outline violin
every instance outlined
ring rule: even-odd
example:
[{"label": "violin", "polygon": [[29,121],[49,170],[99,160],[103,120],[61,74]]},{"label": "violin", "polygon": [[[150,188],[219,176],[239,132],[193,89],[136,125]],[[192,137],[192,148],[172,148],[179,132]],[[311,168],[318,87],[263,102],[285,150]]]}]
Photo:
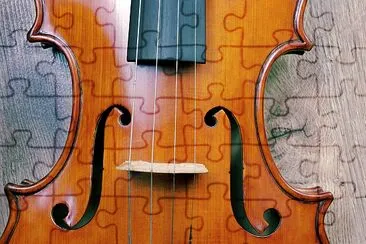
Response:
[{"label": "violin", "polygon": [[333,199],[332,194],[317,187],[305,189],[292,187],[282,177],[271,155],[266,135],[264,115],[265,87],[272,65],[282,54],[307,52],[313,46],[304,32],[303,20],[307,0],[235,0],[231,1],[179,0],[174,1],[160,0],[35,0],[37,18],[28,34],[28,40],[55,47],[65,55],[72,78],[72,116],[65,148],[50,172],[38,182],[25,180],[19,185],[8,183],[5,188],[11,213],[0,243],[328,243],[324,222],[324,216]]}]

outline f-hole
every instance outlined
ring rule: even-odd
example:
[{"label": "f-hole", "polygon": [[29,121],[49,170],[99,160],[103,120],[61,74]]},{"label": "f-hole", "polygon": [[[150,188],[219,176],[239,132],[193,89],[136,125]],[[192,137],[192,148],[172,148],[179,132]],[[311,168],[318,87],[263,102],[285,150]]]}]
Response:
[{"label": "f-hole", "polygon": [[57,226],[63,229],[68,230],[76,230],[81,228],[88,224],[92,220],[96,213],[98,209],[100,201],[103,183],[103,170],[104,148],[104,141],[105,127],[107,119],[112,111],[115,109],[119,110],[121,112],[120,121],[122,125],[128,125],[131,121],[131,115],[129,111],[124,107],[120,105],[113,105],[108,108],[101,114],[97,123],[97,127],[95,133],[95,139],[92,163],[92,171],[90,193],[88,203],[85,211],[82,217],[75,225],[71,226],[67,223],[66,223],[65,219],[69,214],[69,209],[66,203],[57,203],[52,209],[51,215],[52,219]]},{"label": "f-hole", "polygon": [[224,107],[220,106],[217,106],[208,111],[204,118],[206,125],[212,127],[216,125],[217,121],[215,116],[219,111],[223,111],[229,120],[231,129],[231,149],[230,172],[230,195],[232,210],[237,223],[246,231],[256,236],[263,237],[269,236],[276,231],[280,224],[281,217],[279,212],[273,208],[269,208],[263,213],[263,217],[268,224],[267,228],[263,232],[259,232],[250,222],[247,216],[244,205],[243,176],[244,165],[243,162],[243,144],[240,126],[232,112]]}]

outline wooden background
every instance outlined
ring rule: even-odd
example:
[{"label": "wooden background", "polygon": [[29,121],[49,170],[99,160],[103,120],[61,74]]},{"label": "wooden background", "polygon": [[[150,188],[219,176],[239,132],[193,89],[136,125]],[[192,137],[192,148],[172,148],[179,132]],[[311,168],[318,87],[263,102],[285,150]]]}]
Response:
[{"label": "wooden background", "polygon": [[[310,186],[319,185],[334,194],[335,199],[326,217],[328,235],[332,243],[366,243],[365,209],[366,203],[366,166],[363,161],[366,155],[366,76],[364,67],[366,62],[366,4],[363,0],[309,0],[305,21],[307,32],[316,45],[313,50],[302,56],[290,55],[280,58],[276,63],[268,83],[267,92],[269,99],[266,105],[267,134],[270,140],[273,155],[282,173],[289,183],[298,186]],[[26,42],[26,33],[31,26],[35,15],[33,0],[0,0],[0,164],[1,168],[0,181],[0,232],[4,229],[8,215],[7,202],[2,189],[7,182],[18,183],[25,178],[36,180],[44,176],[50,169],[62,149],[70,119],[70,78],[65,60],[62,55],[51,49],[44,49],[38,44],[30,44]]]}]

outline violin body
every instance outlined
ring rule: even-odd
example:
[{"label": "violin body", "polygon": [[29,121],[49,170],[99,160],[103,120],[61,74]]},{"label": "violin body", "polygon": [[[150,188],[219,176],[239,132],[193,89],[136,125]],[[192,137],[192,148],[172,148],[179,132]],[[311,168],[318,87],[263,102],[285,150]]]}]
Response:
[{"label": "violin body", "polygon": [[[243,243],[328,243],[324,223],[324,215],[333,198],[330,193],[324,192],[320,188],[298,189],[286,184],[272,159],[265,131],[264,109],[264,95],[265,85],[272,65],[280,55],[310,50],[312,45],[304,33],[302,22],[307,0],[262,0],[206,1],[206,35],[205,64],[172,62],[174,64],[150,65],[127,61],[127,53],[131,4],[131,0],[36,0],[37,17],[27,39],[32,42],[41,42],[55,47],[64,53],[69,65],[73,84],[73,106],[69,132],[64,151],[48,175],[38,182],[23,181],[22,185],[8,184],[5,189],[10,204],[10,217],[0,243]],[[207,167],[208,173],[191,175],[171,174],[139,173],[116,169],[121,163],[132,161],[157,162],[176,164],[187,162],[202,163]]]}]

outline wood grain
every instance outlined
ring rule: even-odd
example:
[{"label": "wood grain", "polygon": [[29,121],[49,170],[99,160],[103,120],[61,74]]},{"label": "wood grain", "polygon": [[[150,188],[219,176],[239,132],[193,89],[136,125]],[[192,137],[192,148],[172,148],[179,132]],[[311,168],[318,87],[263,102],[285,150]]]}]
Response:
[{"label": "wood grain", "polygon": [[[346,243],[363,241],[363,237],[359,234],[362,233],[362,226],[357,226],[353,219],[348,217],[347,222],[349,225],[342,223],[342,218],[340,217],[348,212],[355,213],[362,213],[363,205],[361,200],[357,200],[356,195],[352,195],[353,190],[351,182],[356,184],[359,193],[362,188],[363,175],[358,176],[357,174],[353,175],[349,178],[345,177],[344,183],[341,189],[347,189],[340,193],[337,189],[340,185],[342,180],[339,179],[337,175],[334,174],[334,168],[337,164],[334,166],[327,166],[332,159],[337,162],[339,162],[339,153],[336,148],[333,152],[331,148],[325,146],[319,148],[320,153],[315,155],[319,155],[316,161],[320,163],[315,165],[326,165],[324,166],[315,166],[314,172],[303,172],[303,175],[309,175],[311,176],[304,179],[299,179],[299,178],[297,173],[302,172],[303,168],[297,166],[301,164],[296,164],[298,158],[302,158],[307,159],[303,155],[309,156],[312,160],[312,150],[308,150],[309,146],[301,146],[296,147],[296,143],[290,143],[291,149],[297,149],[297,151],[289,153],[287,145],[289,141],[277,139],[272,149],[275,155],[280,155],[286,153],[289,157],[276,160],[277,164],[281,166],[284,165],[288,166],[287,161],[291,161],[293,159],[295,163],[290,167],[281,167],[282,171],[281,171],[289,181],[298,186],[303,186],[313,184],[313,180],[317,181],[327,189],[332,190],[334,189],[339,199],[338,209],[339,211],[332,210],[334,215],[329,218],[329,227],[327,228],[330,238],[338,243]],[[276,70],[272,72],[272,74],[281,72],[281,74],[285,73],[290,74],[285,77],[278,75],[276,79],[278,80],[282,79],[288,81],[285,86],[280,88],[275,84],[269,92],[271,98],[279,98],[276,100],[281,100],[282,96],[288,98],[293,94],[291,88],[295,89],[304,88],[300,91],[305,93],[305,95],[311,93],[312,86],[307,87],[306,85],[300,87],[298,84],[303,84],[306,82],[299,80],[299,76],[295,73],[298,68],[297,64],[304,58],[292,57],[288,56],[280,59],[276,66]],[[311,9],[317,9],[320,14],[323,6],[326,11],[330,11],[332,13],[337,13],[336,3],[329,7],[322,3],[317,5],[316,1],[310,1]],[[309,20],[314,20],[314,26],[316,27],[324,25],[326,26],[330,19],[314,18],[308,12],[307,16]],[[289,129],[296,130],[304,120],[300,121],[298,117],[291,118],[291,114],[285,118],[289,121],[294,121],[300,123],[285,124]],[[274,118],[274,122],[267,123],[268,128],[267,132],[274,128],[283,125],[282,121],[277,122]],[[303,110],[305,100],[298,100],[299,102],[295,104],[291,111],[297,108]],[[306,113],[312,113],[311,108],[312,102],[306,103],[306,105],[310,107],[308,111],[304,111],[304,118],[312,117]],[[349,234],[347,226],[354,226],[354,235]],[[293,132],[291,139],[297,136],[299,141],[302,139],[301,133],[297,134]],[[356,62],[361,66],[357,71],[361,74],[362,60],[361,58]],[[29,175],[19,175],[18,182],[24,178],[29,178]],[[317,124],[311,124],[312,120],[307,123],[316,128],[320,126]],[[334,97],[334,105],[336,105],[340,98]],[[325,36],[331,40],[338,39],[333,36]],[[337,121],[339,122],[348,121],[347,115],[344,119]],[[320,64],[319,63],[319,70],[327,68]],[[317,179],[313,177],[314,173],[320,175]],[[313,33],[314,28],[309,24],[311,33]],[[361,214],[357,214],[353,216],[360,217],[365,216]],[[336,14],[332,17],[336,18],[342,15]],[[310,59],[313,57],[309,54],[306,58]],[[337,220],[336,222],[332,221],[333,216]],[[268,109],[272,109],[271,104],[269,104]],[[345,19],[350,18],[346,16],[341,16]],[[269,138],[272,138],[272,134],[269,133]],[[312,22],[305,19],[307,24],[308,23]],[[337,76],[334,73],[329,76]],[[280,90],[277,89],[286,89],[286,91]],[[345,38],[341,40],[347,42]],[[314,52],[318,48],[316,45]],[[306,166],[304,171],[308,170]],[[309,64],[310,69],[313,67]],[[31,62],[31,59],[26,62]],[[347,179],[350,184],[347,184]],[[335,202],[337,205],[337,198]],[[334,146],[333,149],[338,147]],[[331,80],[333,79],[329,78],[327,79]],[[312,84],[309,81],[308,84]],[[281,142],[283,146],[281,148]],[[349,167],[353,167],[350,164]],[[360,164],[362,170],[362,163],[361,165]],[[270,116],[274,114],[269,114]]]}]

